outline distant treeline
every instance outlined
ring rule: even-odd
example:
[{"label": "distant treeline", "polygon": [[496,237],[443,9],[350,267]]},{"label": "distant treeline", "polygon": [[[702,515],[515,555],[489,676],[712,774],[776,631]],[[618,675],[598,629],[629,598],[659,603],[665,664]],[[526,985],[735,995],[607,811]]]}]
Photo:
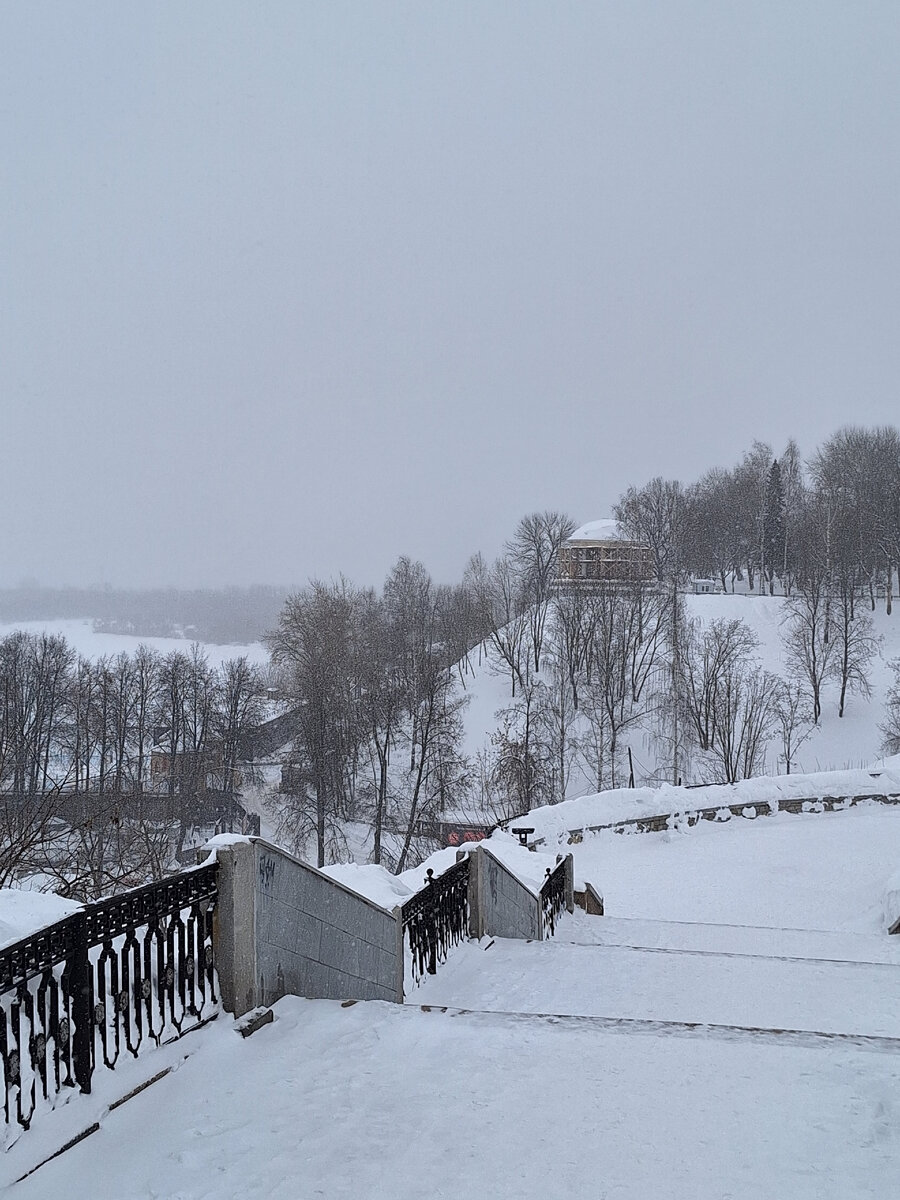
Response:
[{"label": "distant treeline", "polygon": [[245,644],[257,640],[276,626],[289,589],[283,587],[261,586],[187,590],[171,588],[144,590],[126,590],[107,588],[53,588],[29,585],[0,590],[0,622],[8,624],[19,621],[63,619],[93,619],[100,631],[130,634],[143,637],[174,636],[221,644]]}]

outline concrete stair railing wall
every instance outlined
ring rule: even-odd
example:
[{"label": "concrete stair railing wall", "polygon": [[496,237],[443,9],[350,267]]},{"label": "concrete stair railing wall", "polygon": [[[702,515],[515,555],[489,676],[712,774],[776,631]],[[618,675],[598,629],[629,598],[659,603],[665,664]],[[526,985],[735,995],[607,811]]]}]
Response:
[{"label": "concrete stair railing wall", "polygon": [[585,911],[587,915],[604,916],[604,897],[589,881],[585,881],[583,890],[574,891],[574,903]]},{"label": "concrete stair railing wall", "polygon": [[[403,1001],[405,960],[401,907],[389,911],[294,856],[260,838],[247,838],[216,847],[219,895],[215,913],[216,964],[224,1009],[238,1017],[260,1006],[270,1005],[288,993],[314,999]],[[487,849],[480,845],[470,853],[468,898],[470,937],[492,936],[540,940],[544,936],[540,897]],[[572,854],[566,856],[566,908],[574,911]]]},{"label": "concrete stair railing wall", "polygon": [[[544,926],[539,895],[516,876],[514,872],[484,845],[479,845],[470,855],[469,897],[470,911],[470,931],[472,937],[492,936],[517,939],[541,940],[544,936]],[[571,913],[574,908],[574,870],[573,857],[570,853],[566,858],[566,908]]]},{"label": "concrete stair railing wall", "polygon": [[219,871],[219,901],[216,912],[216,954],[223,1006],[239,1017],[253,1008],[271,1004],[288,993],[318,999],[375,999],[403,1002],[402,928],[396,914],[381,907],[281,849],[261,839],[247,839],[216,849]]}]

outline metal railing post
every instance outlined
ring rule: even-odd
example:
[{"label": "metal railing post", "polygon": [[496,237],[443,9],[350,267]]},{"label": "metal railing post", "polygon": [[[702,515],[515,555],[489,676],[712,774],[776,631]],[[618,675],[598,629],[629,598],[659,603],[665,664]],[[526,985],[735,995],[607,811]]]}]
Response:
[{"label": "metal railing post", "polygon": [[87,914],[83,912],[77,918],[75,933],[75,943],[68,969],[71,990],[73,1031],[72,1036],[73,1068],[76,1082],[83,1093],[91,1093],[93,1025],[90,965],[87,926]]}]

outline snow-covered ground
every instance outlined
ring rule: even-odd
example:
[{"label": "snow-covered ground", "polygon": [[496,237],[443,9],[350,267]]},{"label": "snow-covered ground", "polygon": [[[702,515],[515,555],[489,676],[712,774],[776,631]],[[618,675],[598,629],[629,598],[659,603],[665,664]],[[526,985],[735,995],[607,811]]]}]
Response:
[{"label": "snow-covered ground", "polygon": [[809,1044],[796,1037],[768,1038],[606,1028],[588,1019],[431,1011],[372,1002],[342,1009],[339,1003],[288,998],[275,1005],[276,1021],[245,1042],[224,1023],[198,1033],[196,1047],[178,1071],[103,1119],[99,1131],[10,1191],[17,1200],[64,1196],[71,1200],[291,1200],[313,1196],[337,1200],[411,1200],[473,1196],[509,1200],[565,1196],[566,1200],[693,1200],[697,1198],[832,1200],[895,1196],[900,1167],[898,1112],[900,1057],[838,1040]]},{"label": "snow-covered ground", "polygon": [[600,834],[574,847],[576,873],[589,879],[603,893],[607,915],[650,919],[880,933],[883,923],[882,902],[885,886],[900,864],[900,808],[862,806],[845,812],[773,816],[752,821],[738,820],[722,825],[703,823],[683,832],[632,835]]},{"label": "snow-covered ground", "polygon": [[[882,720],[886,694],[893,677],[888,663],[900,656],[900,606],[888,617],[881,600],[875,613],[871,613],[875,635],[881,638],[879,652],[870,665],[871,699],[852,694],[848,699],[845,716],[838,718],[839,687],[833,683],[825,686],[821,724],[798,752],[795,771],[816,772],[863,766],[876,760],[880,752],[882,737],[878,727]],[[755,633],[759,641],[757,654],[764,668],[784,678],[787,672],[782,638],[785,603],[782,597],[719,594],[703,596],[689,595],[685,598],[688,615],[699,619],[706,624],[718,619],[740,619]],[[773,774],[784,769],[778,760],[781,747],[772,741],[766,767]]]},{"label": "snow-covered ground", "polygon": [[[485,941],[456,948],[439,972],[398,1006],[284,999],[275,1006],[276,1021],[244,1041],[226,1016],[189,1037],[98,1078],[96,1092],[46,1114],[4,1154],[0,1168],[10,1182],[94,1119],[100,1130],[8,1191],[17,1200],[63,1195],[72,1200],[212,1200],[312,1197],[359,1200],[455,1197],[692,1200],[704,1198],[822,1200],[895,1196],[900,1170],[900,943],[881,932],[878,901],[900,860],[900,810],[865,806],[845,812],[778,817],[648,835],[600,835],[572,848],[577,871],[602,887],[611,918],[564,917],[553,943]],[[112,1113],[108,1101],[170,1064],[177,1069]],[[515,865],[511,838],[500,838],[496,846]],[[445,850],[435,869],[456,857]],[[371,871],[345,867],[363,880]]]},{"label": "snow-covered ground", "polygon": [[[786,956],[778,938],[742,935],[735,951],[724,927],[694,925],[695,949],[673,948],[657,944],[668,939],[666,926],[653,928],[650,948],[643,944],[647,932],[618,921],[617,935],[632,939],[631,945],[594,944],[589,924],[605,925],[605,918],[576,917],[562,922],[557,938],[536,944],[500,939],[487,952],[484,945],[467,944],[417,990],[416,999],[422,1003],[494,1011],[600,1017],[613,1020],[691,1023],[900,1039],[900,947],[882,946],[886,939],[859,939],[850,952],[857,956],[870,950],[875,961],[843,960],[844,943],[819,936],[793,940],[794,956]],[[717,942],[730,948],[712,949]]]},{"label": "snow-covered ground", "polygon": [[[161,637],[148,637],[95,631],[91,620],[62,619],[56,620],[24,621],[0,624],[0,639],[18,630],[38,634],[44,633],[63,636],[76,653],[91,661],[106,656],[114,656],[122,652],[132,653],[142,644],[165,654],[175,651],[188,652],[192,643],[184,639]],[[212,666],[218,666],[226,661],[245,656],[253,663],[264,666],[268,661],[268,652],[260,642],[243,645],[220,645],[209,643],[200,643]]]}]

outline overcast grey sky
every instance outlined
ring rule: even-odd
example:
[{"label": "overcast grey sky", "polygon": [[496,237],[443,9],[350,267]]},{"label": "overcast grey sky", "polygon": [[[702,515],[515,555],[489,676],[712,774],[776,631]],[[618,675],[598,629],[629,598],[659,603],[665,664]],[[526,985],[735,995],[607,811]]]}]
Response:
[{"label": "overcast grey sky", "polygon": [[0,8],[0,394],[2,398],[0,580],[128,585],[298,582],[343,571],[356,581],[377,583],[401,552],[422,558],[438,579],[454,579],[477,548],[492,557],[525,511],[561,507],[581,522],[604,515],[626,485],[660,474],[689,480],[711,465],[731,465],[756,436],[779,447],[793,434],[806,453],[841,424],[900,422],[900,4],[861,2],[487,2],[161,2],[7,0]]}]

